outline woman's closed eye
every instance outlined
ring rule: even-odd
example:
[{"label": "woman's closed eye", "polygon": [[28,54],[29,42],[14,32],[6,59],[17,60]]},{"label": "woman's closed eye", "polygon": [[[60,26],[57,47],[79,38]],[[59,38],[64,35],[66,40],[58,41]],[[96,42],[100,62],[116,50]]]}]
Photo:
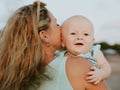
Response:
[{"label": "woman's closed eye", "polygon": [[60,26],[58,23],[57,26]]}]

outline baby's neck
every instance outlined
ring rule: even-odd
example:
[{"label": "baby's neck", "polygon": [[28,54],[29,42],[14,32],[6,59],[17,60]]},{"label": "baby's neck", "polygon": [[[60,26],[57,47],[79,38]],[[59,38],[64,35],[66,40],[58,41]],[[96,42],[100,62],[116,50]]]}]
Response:
[{"label": "baby's neck", "polygon": [[67,51],[64,55],[67,57],[77,57],[77,54],[73,54],[73,53]]}]

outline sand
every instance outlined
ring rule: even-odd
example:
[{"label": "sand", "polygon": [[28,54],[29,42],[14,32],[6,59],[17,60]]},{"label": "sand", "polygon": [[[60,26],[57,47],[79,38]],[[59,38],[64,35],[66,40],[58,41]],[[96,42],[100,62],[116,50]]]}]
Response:
[{"label": "sand", "polygon": [[105,56],[109,62],[111,66],[112,70],[111,76],[106,80],[107,85],[112,89],[110,90],[120,90],[120,54],[105,54]]}]

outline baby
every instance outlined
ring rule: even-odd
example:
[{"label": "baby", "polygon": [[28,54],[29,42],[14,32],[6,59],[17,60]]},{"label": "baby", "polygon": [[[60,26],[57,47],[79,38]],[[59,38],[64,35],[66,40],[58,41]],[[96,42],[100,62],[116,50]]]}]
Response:
[{"label": "baby", "polygon": [[94,43],[95,38],[94,37],[94,29],[92,24],[90,20],[83,16],[76,15],[78,16],[73,16],[69,18],[63,23],[61,27],[62,29],[62,46],[65,46],[67,50],[64,54],[64,55],[68,57],[72,57],[81,56],[85,58],[93,64],[93,66],[89,69],[91,69],[90,72],[87,73],[88,77],[86,78],[88,82],[95,83],[93,84],[98,84],[100,81],[105,79],[109,77],[111,72],[111,68],[109,63],[108,62],[105,58],[103,54],[100,50],[100,45],[93,45]]}]

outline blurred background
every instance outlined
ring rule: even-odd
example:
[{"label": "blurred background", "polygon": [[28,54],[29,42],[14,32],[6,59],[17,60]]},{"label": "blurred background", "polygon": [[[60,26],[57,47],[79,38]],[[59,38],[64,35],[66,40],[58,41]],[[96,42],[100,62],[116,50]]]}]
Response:
[{"label": "blurred background", "polygon": [[[112,90],[120,90],[120,68],[119,70],[120,62],[120,10],[119,12],[120,6],[120,0],[81,0],[40,0],[47,4],[47,8],[53,13],[57,20],[59,24],[62,24],[63,21],[73,15],[81,15],[85,16],[91,20],[94,26],[95,30],[95,39],[96,37],[95,43],[99,43],[103,46],[101,48],[104,53],[105,56],[111,65],[112,69],[112,73],[111,76],[106,82],[111,89]],[[36,0],[0,0],[0,31],[4,27],[8,19],[13,12],[20,7],[24,5],[32,3],[32,2]]]}]

